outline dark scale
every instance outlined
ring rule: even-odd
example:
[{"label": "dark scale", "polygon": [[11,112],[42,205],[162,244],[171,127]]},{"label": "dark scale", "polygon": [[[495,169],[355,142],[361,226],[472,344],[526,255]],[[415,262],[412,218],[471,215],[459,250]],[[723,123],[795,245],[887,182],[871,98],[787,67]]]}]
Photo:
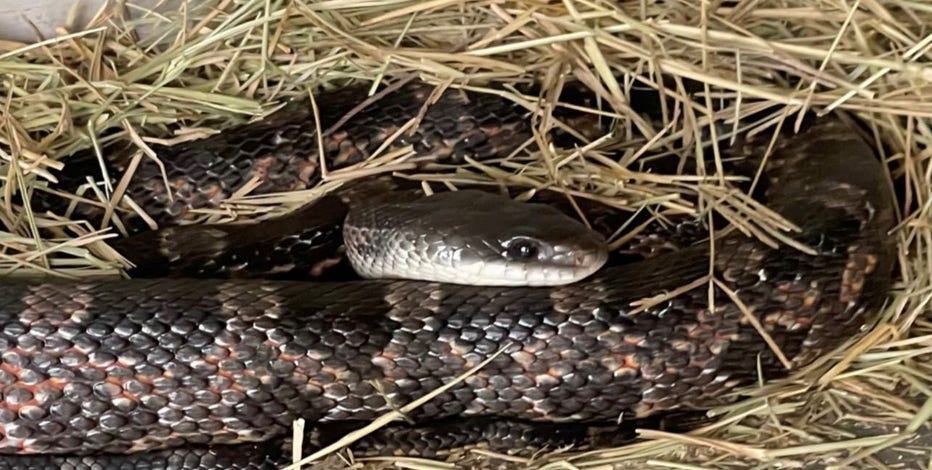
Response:
[{"label": "dark scale", "polygon": [[[175,203],[168,201],[161,167],[149,159],[142,159],[127,192],[160,226],[173,225],[176,218],[188,218],[185,212],[197,208],[211,207],[240,188],[253,176],[264,176],[263,182],[253,195],[309,188],[319,183],[318,140],[309,102],[299,101],[289,105],[261,121],[232,128],[207,138],[170,147],[153,146],[164,166]],[[489,158],[504,156],[530,136],[526,110],[519,105],[493,97],[451,90],[429,109],[415,137],[408,137],[405,141],[417,144],[418,151],[425,155],[436,154],[437,159],[447,159],[453,155]],[[422,101],[432,90],[431,86],[413,82],[388,95],[323,137],[328,153],[328,168],[335,169],[361,161],[382,144],[399,127],[419,113]],[[321,95],[317,98],[322,128],[329,131],[355,105],[366,87],[362,86]],[[96,158],[91,151],[68,158],[68,173],[61,175],[60,190],[72,191],[84,182],[84,175],[99,175]],[[110,175],[118,178],[128,161],[127,152],[111,151],[104,154],[112,157]],[[41,210],[63,210],[65,201],[38,195],[34,204]],[[99,216],[99,210],[79,205],[78,212],[86,216]],[[145,226],[135,219],[130,225],[134,231],[144,230]],[[311,168],[305,178],[298,169],[304,166]],[[484,134],[487,138],[465,138]]]}]

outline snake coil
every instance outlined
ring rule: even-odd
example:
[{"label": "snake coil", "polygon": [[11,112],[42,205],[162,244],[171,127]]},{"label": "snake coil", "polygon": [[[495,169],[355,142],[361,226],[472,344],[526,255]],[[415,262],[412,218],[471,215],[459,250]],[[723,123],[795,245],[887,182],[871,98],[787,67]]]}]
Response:
[{"label": "snake coil", "polygon": [[[426,437],[444,434],[443,419],[470,418],[522,422],[519,435],[531,439],[540,427],[602,423],[718,404],[727,392],[756,378],[759,364],[768,378],[784,373],[782,365],[753,323],[758,323],[794,365],[804,365],[855,333],[881,304],[890,281],[894,255],[887,234],[895,217],[881,166],[868,147],[843,120],[829,116],[780,141],[764,168],[760,199],[801,229],[793,237],[815,250],[813,255],[785,245],[774,247],[738,232],[625,266],[608,266],[581,282],[549,287],[471,286],[409,280],[370,280],[318,283],[269,279],[194,279],[164,278],[0,285],[0,391],[0,468],[273,468],[289,461],[278,444],[298,417],[319,424],[364,422],[423,396],[504,350],[482,369],[409,414],[427,430],[396,433],[406,444],[399,449],[424,455],[449,442]],[[315,125],[305,112],[291,110],[193,142],[157,149],[168,179],[154,162],[142,161],[126,193],[162,226],[177,227],[197,218],[197,210],[212,208],[257,175],[259,194],[308,188],[318,184],[321,157],[334,169],[362,160],[420,111],[433,88],[415,81],[339,122],[363,97],[359,88],[318,96],[323,129],[340,124],[323,138],[325,155],[318,155]],[[432,159],[506,155],[530,135],[527,110],[498,96],[448,90],[427,108],[416,131],[399,142]],[[60,186],[71,189],[96,167],[96,160],[71,159]],[[635,311],[634,302],[667,294],[710,274],[720,283],[710,293],[706,283]],[[476,435],[504,446],[524,442],[491,423]],[[761,164],[761,144],[750,141],[729,150]],[[79,205],[75,217],[99,218],[100,206]],[[35,195],[34,207],[58,211],[53,200]],[[144,224],[121,212],[133,232],[144,232]],[[111,176],[126,168],[126,161],[112,159]],[[313,234],[338,231],[338,225],[322,224]],[[730,296],[737,296],[755,322]]]}]

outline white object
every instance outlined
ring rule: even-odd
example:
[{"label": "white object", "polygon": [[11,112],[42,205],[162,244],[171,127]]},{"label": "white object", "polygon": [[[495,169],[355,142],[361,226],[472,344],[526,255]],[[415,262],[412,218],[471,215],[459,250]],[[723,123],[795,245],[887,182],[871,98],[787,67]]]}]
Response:
[{"label": "white object", "polygon": [[[57,28],[65,28],[66,33],[74,33],[84,30],[92,19],[104,8],[112,7],[117,0],[0,0],[0,40],[32,43],[61,36]],[[138,7],[126,7],[127,14],[135,18],[142,16],[147,9],[159,12],[177,11],[184,0],[127,0],[126,2]],[[136,32],[142,36],[151,35],[151,30],[140,30]],[[201,4],[204,0],[188,0],[189,4]]]}]

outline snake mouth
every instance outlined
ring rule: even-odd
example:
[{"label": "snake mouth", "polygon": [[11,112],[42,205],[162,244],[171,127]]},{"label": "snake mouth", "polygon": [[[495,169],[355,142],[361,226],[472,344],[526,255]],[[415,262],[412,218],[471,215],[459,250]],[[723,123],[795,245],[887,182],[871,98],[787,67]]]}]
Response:
[{"label": "snake mouth", "polygon": [[556,256],[546,261],[530,263],[511,262],[507,260],[496,259],[460,265],[451,270],[451,274],[445,282],[494,286],[527,286],[534,287],[567,285],[584,280],[598,271],[605,265],[608,259],[608,253],[604,249],[579,253],[572,253]]},{"label": "snake mouth", "polygon": [[[608,252],[605,248],[569,255],[575,262],[566,264],[550,263],[541,267],[533,267],[528,270],[529,274],[526,282],[530,285],[559,285],[568,284],[583,280],[600,270],[608,261]],[[566,270],[569,274],[563,274]]]},{"label": "snake mouth", "polygon": [[418,280],[427,282],[496,287],[542,287],[567,285],[582,281],[601,269],[608,261],[608,251],[603,249],[566,252],[530,263],[526,261],[516,261],[498,257],[467,256],[463,257],[445,257],[445,262],[438,262],[434,259],[406,259],[404,270],[393,270],[364,263],[358,265],[357,270],[365,276],[398,279]]}]

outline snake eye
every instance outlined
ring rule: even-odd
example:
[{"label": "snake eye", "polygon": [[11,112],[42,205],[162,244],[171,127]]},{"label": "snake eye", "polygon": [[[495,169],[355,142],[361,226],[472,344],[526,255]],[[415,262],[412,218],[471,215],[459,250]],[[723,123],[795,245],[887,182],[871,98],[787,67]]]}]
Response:
[{"label": "snake eye", "polygon": [[531,240],[523,239],[519,239],[508,244],[506,251],[507,258],[515,260],[523,260],[536,258],[539,252],[539,248],[537,243]]}]

